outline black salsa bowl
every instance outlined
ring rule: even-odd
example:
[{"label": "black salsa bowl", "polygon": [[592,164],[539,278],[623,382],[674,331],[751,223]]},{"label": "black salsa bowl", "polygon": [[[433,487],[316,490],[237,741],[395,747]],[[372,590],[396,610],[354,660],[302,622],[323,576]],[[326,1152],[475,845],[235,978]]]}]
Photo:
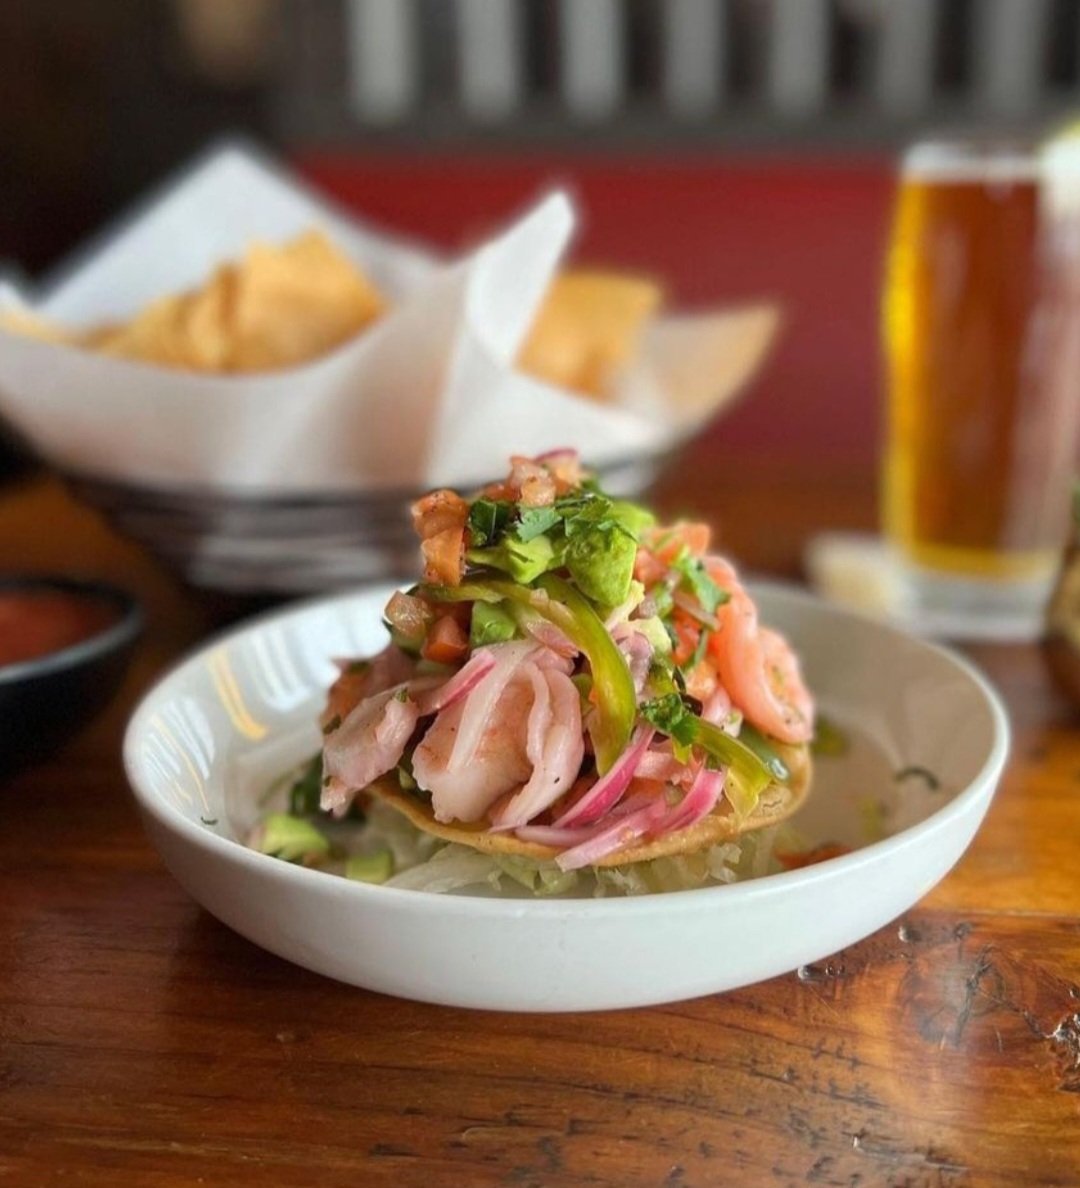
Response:
[{"label": "black salsa bowl", "polygon": [[94,609],[103,621],[89,629],[83,637],[27,659],[0,664],[0,778],[6,778],[22,767],[45,758],[69,740],[103,710],[121,685],[142,627],[142,614],[136,601],[123,590],[103,583],[42,575],[0,576],[0,600],[13,595],[28,596],[52,595]]}]

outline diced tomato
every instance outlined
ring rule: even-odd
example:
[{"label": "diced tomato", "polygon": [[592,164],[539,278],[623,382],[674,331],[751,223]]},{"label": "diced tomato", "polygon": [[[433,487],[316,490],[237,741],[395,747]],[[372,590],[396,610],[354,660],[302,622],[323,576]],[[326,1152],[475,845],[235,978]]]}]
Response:
[{"label": "diced tomato", "polygon": [[523,505],[529,507],[549,506],[554,503],[556,496],[556,483],[554,477],[544,466],[533,460],[522,456],[511,456],[511,466],[510,485],[518,490],[519,494],[518,498]]},{"label": "diced tomato", "polygon": [[456,585],[460,584],[464,566],[465,532],[470,505],[453,491],[439,490],[430,493],[413,504],[411,510],[414,527],[422,541],[421,548],[425,563],[424,578],[428,581]]},{"label": "diced tomato", "polygon": [[450,528],[463,528],[467,521],[469,512],[469,503],[455,492],[448,489],[441,489],[430,492],[412,504],[410,509],[414,528],[421,539],[427,539]]},{"label": "diced tomato", "polygon": [[707,552],[711,538],[711,530],[708,524],[689,521],[679,521],[673,525],[659,530],[653,547],[658,559],[669,565],[677,559],[684,549],[693,557],[700,557]]},{"label": "diced tomato", "polygon": [[630,782],[624,795],[623,799],[629,799],[633,797],[647,795],[653,797],[666,795],[667,785],[664,781],[635,777]]},{"label": "diced tomato", "polygon": [[469,634],[469,625],[473,620],[473,602],[436,602],[434,609],[436,618],[442,618],[453,619],[463,632]]},{"label": "diced tomato", "polygon": [[460,584],[464,567],[464,528],[449,528],[422,541],[421,548],[425,563],[424,574],[425,580],[455,586]]},{"label": "diced tomato", "polygon": [[634,578],[639,581],[648,589],[656,585],[666,577],[668,569],[668,565],[659,560],[656,555],[646,548],[639,547],[636,555],[634,569]]},{"label": "diced tomato", "polygon": [[701,631],[701,624],[684,612],[677,608],[672,616],[672,625],[677,638],[677,642],[673,650],[673,657],[675,664],[681,667],[688,663],[696,651]]},{"label": "diced tomato", "polygon": [[459,664],[466,658],[469,648],[468,636],[461,625],[448,615],[443,615],[436,620],[430,629],[421,651],[422,657],[437,663],[450,665]]}]

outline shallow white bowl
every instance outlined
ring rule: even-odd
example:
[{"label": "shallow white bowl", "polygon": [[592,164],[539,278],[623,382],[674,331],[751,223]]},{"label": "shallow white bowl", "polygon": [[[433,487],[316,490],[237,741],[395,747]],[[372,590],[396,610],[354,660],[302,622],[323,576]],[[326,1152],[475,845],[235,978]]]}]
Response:
[{"label": "shallow white bowl", "polygon": [[[205,648],[164,677],[142,702],[128,728],[124,749],[126,768],[149,835],[181,885],[220,920],[261,946],[312,970],[373,990],[442,1004],[506,1010],[556,1011],[619,1008],[685,999],[753,983],[826,957],[899,916],[940,880],[964,852],[987,810],[1008,753],[1008,722],[990,686],[958,656],[792,590],[767,585],[756,589],[763,618],[793,639],[821,706],[852,735],[847,755],[818,760],[814,791],[797,824],[810,842],[833,840],[856,847],[851,853],[813,866],[731,885],[628,899],[531,899],[432,894],[357,883],[262,856],[237,841],[257,814],[255,799],[268,778],[318,748],[315,720],[335,657],[373,652],[385,643],[380,619],[387,588],[307,604],[251,622]],[[869,793],[891,835],[867,845],[863,827]],[[918,778],[895,780],[893,774],[911,766],[930,769],[941,783],[936,791]]]}]

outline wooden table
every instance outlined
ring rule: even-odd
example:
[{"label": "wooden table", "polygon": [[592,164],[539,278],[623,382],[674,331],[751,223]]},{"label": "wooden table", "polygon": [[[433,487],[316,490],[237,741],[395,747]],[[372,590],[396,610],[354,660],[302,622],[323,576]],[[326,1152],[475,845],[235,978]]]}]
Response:
[{"label": "wooden table", "polygon": [[[730,994],[649,1010],[574,1016],[499,1015],[435,1008],[368,994],[293,967],[231,933],[184,896],[144,840],[121,773],[117,750],[126,714],[155,671],[219,620],[221,610],[192,595],[42,478],[0,494],[0,567],[106,572],[141,595],[150,620],[131,679],[107,715],[71,747],[2,789],[0,844],[0,1185],[161,1185],[682,1185],[775,1184],[961,1186],[1080,1184],[1080,739],[1073,710],[1051,687],[1035,647],[974,648],[973,655],[1004,692],[1015,726],[1014,751],[1002,788],[974,845],[950,877],[903,919],[821,965]],[[725,545],[761,568],[791,574],[806,534],[821,526],[868,526],[874,517],[870,474],[789,473],[702,466],[680,469],[661,490],[664,507],[694,506],[722,520]]]}]

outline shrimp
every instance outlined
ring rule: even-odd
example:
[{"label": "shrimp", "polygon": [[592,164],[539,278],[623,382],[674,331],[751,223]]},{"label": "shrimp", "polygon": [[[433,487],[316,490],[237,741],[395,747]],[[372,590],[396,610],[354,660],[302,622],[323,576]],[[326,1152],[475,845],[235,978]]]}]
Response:
[{"label": "shrimp", "polygon": [[730,599],[716,610],[720,628],[709,640],[708,651],[715,664],[722,684],[748,721],[768,735],[787,743],[807,743],[813,735],[814,706],[812,698],[803,682],[797,658],[784,637],[772,630],[760,627],[754,604],[739,582],[734,568],[721,558],[711,557],[705,561],[709,575],[730,594]]},{"label": "shrimp", "polygon": [[527,724],[526,754],[533,767],[527,783],[491,817],[499,828],[512,828],[524,825],[553,803],[572,786],[582,765],[584,746],[580,695],[568,675],[556,668],[542,669],[536,665],[529,665],[534,697]]},{"label": "shrimp", "polygon": [[467,763],[454,766],[452,759],[465,712],[475,693],[440,712],[413,753],[413,773],[420,787],[431,793],[435,819],[443,822],[480,820],[495,800],[528,780],[532,767],[527,752],[527,724],[534,693],[528,665],[524,665],[505,685],[499,698],[498,713],[485,723]]},{"label": "shrimp", "polygon": [[409,655],[391,643],[381,652],[367,660],[337,660],[340,673],[329,689],[326,705],[320,719],[320,725],[325,731],[335,720],[340,723],[364,700],[408,680],[415,671],[416,663]]},{"label": "shrimp", "polygon": [[417,703],[410,697],[407,684],[375,694],[361,701],[336,729],[328,734],[323,755],[323,768],[326,781],[320,806],[339,814],[343,813],[352,799],[352,795],[395,767],[400,761],[418,720],[419,710]]}]

